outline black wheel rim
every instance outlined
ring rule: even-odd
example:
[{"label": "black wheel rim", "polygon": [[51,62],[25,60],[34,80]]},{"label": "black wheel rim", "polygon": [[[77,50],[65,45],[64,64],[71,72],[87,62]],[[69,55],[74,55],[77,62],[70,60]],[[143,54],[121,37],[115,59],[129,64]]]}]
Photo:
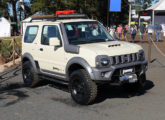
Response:
[{"label": "black wheel rim", "polygon": [[23,71],[23,77],[25,84],[29,84],[27,85],[31,84],[32,80],[32,74],[30,68],[25,68],[27,69],[23,69],[22,73]]},{"label": "black wheel rim", "polygon": [[80,78],[74,77],[76,78],[72,79],[72,83],[71,90],[73,96],[75,100],[79,102],[83,100],[85,96],[85,84]]}]

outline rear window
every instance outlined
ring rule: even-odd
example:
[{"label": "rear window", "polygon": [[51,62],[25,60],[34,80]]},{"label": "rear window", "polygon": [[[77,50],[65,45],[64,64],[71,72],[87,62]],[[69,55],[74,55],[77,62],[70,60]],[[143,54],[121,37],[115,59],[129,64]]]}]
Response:
[{"label": "rear window", "polygon": [[28,26],[26,29],[24,40],[25,43],[32,43],[35,39],[38,32],[38,26]]}]

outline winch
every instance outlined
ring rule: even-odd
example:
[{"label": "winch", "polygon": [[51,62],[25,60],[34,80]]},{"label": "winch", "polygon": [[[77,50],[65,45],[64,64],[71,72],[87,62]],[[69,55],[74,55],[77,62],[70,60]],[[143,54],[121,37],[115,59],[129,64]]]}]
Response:
[{"label": "winch", "polygon": [[121,83],[124,82],[134,83],[138,81],[137,75],[135,74],[128,74],[124,75],[120,77],[120,81]]}]

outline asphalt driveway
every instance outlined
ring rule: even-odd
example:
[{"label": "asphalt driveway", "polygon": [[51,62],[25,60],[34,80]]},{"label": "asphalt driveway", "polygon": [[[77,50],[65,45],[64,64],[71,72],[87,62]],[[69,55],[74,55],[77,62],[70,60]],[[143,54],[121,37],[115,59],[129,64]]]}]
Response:
[{"label": "asphalt driveway", "polygon": [[[0,119],[3,120],[101,120],[99,119],[106,120],[165,120],[165,113],[164,115],[165,108],[165,67],[165,57],[161,56],[153,46],[152,51],[152,59],[156,59],[153,63],[149,65],[149,68],[147,72],[147,83],[144,89],[137,92],[130,92],[123,89],[119,87],[113,87],[105,86],[100,89],[97,100],[91,105],[87,106],[81,106],[76,104],[71,98],[67,86],[61,85],[46,81],[38,87],[32,89],[24,87],[22,80],[21,71],[21,66],[9,69],[2,73],[0,73]],[[143,45],[143,46],[147,54],[147,45]]]}]

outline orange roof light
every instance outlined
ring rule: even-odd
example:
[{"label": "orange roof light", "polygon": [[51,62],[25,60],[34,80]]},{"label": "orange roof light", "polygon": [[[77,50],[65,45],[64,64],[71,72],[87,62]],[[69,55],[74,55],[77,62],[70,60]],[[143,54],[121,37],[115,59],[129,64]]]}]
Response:
[{"label": "orange roof light", "polygon": [[66,10],[62,11],[56,11],[56,15],[60,15],[69,14],[75,14],[76,12],[76,10]]}]

